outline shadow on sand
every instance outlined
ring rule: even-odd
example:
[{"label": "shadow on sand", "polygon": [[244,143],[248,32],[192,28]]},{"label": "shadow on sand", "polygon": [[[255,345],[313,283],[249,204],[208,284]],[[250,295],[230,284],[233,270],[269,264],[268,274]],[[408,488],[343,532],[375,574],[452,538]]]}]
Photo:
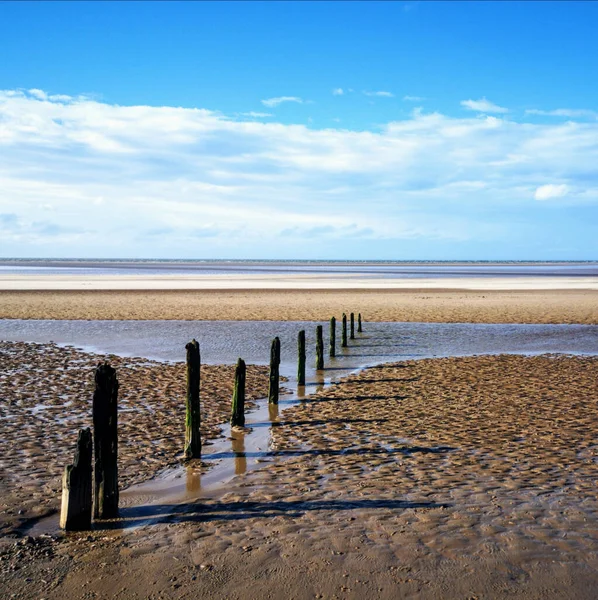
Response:
[{"label": "shadow on sand", "polygon": [[398,500],[321,500],[254,502],[228,502],[169,504],[161,504],[120,508],[119,519],[94,523],[94,529],[124,529],[141,526],[189,522],[227,521],[254,518],[269,518],[282,515],[289,517],[299,517],[309,511],[332,511],[382,509],[394,510],[448,508],[450,504],[440,504],[432,502],[413,502]]}]

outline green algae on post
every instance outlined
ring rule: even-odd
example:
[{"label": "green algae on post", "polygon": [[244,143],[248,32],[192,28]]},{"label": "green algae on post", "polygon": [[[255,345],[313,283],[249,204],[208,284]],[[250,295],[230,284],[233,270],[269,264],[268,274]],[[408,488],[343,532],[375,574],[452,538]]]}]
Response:
[{"label": "green algae on post", "polygon": [[93,396],[92,412],[93,416],[94,468],[95,485],[94,490],[94,517],[98,519],[115,518],[118,514],[119,497],[117,460],[118,450],[117,415],[118,392],[119,386],[116,374],[116,370],[106,363],[98,366],[95,372],[95,388]]},{"label": "green algae on post", "polygon": [[244,407],[245,401],[246,368],[245,361],[239,357],[235,371],[235,380],[232,400],[231,419],[231,427],[244,427],[245,423]]},{"label": "green algae on post", "polygon": [[91,529],[92,507],[92,437],[90,428],[79,430],[76,450],[73,464],[65,467],[62,486],[62,501],[60,519],[60,527],[68,531],[82,531]]},{"label": "green algae on post", "polygon": [[345,313],[343,313],[342,316],[342,339],[341,346],[343,347],[347,347],[347,317]]},{"label": "green algae on post", "polygon": [[321,324],[316,327],[316,370],[322,370],[324,367],[324,356],[323,333],[323,328]]},{"label": "green algae on post", "polygon": [[334,316],[330,320],[330,328],[329,351],[329,357],[335,357],[336,353],[336,320]]},{"label": "green algae on post", "polygon": [[268,401],[272,404],[278,404],[279,396],[279,377],[280,355],[280,341],[279,337],[275,337],[271,346],[270,365]]},{"label": "green algae on post", "polygon": [[297,384],[300,386],[305,386],[306,353],[306,347],[305,330],[301,330],[298,334],[298,363]]},{"label": "green algae on post", "polygon": [[201,442],[200,431],[201,425],[200,402],[200,375],[201,363],[199,343],[194,339],[186,345],[187,377],[186,408],[186,417],[185,446],[184,455],[186,459],[200,458],[201,454]]}]

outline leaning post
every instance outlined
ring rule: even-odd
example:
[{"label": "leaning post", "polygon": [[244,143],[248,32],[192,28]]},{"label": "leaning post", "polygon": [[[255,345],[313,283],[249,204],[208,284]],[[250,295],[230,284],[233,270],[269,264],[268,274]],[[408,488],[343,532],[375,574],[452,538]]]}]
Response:
[{"label": "leaning post", "polygon": [[200,427],[201,423],[200,408],[200,374],[201,364],[199,343],[194,339],[186,345],[187,377],[186,415],[185,449],[184,454],[186,459],[201,458],[201,446]]},{"label": "leaning post", "polygon": [[297,382],[298,386],[305,386],[306,353],[306,349],[305,330],[301,330],[298,334],[298,365]]},{"label": "leaning post", "polygon": [[342,339],[341,346],[343,347],[347,347],[347,317],[345,313],[343,313],[342,318]]},{"label": "leaning post", "polygon": [[92,437],[90,428],[80,430],[78,434],[77,447],[73,464],[65,467],[62,486],[62,501],[60,519],[60,527],[68,531],[81,531],[91,529],[92,505]]},{"label": "leaning post", "polygon": [[270,366],[269,385],[269,396],[268,394],[269,403],[274,404],[278,404],[279,396],[279,376],[280,354],[280,341],[279,337],[275,337],[271,346]]},{"label": "leaning post", "polygon": [[362,322],[361,313],[359,313],[358,316],[358,330],[357,328],[358,333],[361,333],[362,331]]},{"label": "leaning post", "polygon": [[335,357],[336,353],[336,320],[334,316],[330,320],[330,332],[329,349],[329,353],[330,357]]},{"label": "leaning post", "polygon": [[322,370],[324,367],[324,357],[323,334],[323,329],[322,325],[318,325],[316,329],[316,370]]},{"label": "leaning post", "polygon": [[106,363],[98,366],[95,372],[95,388],[92,409],[93,416],[94,468],[94,517],[100,519],[113,518],[117,516],[119,499],[117,459],[118,452],[117,421],[118,382],[115,369]]},{"label": "leaning post", "polygon": [[231,421],[231,427],[244,427],[245,423],[244,407],[245,399],[246,366],[243,359],[239,358],[237,364],[235,371],[235,380],[232,400]]}]

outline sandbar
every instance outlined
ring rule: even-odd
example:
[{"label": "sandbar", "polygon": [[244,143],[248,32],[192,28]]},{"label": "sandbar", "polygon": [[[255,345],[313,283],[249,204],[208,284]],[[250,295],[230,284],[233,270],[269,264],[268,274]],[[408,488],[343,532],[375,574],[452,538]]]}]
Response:
[{"label": "sandbar", "polygon": [[0,319],[22,319],[193,320],[288,320],[323,321],[340,312],[361,312],[365,321],[504,323],[563,323],[598,324],[598,290],[578,289],[518,290],[413,289],[297,289],[109,290],[0,290]]}]

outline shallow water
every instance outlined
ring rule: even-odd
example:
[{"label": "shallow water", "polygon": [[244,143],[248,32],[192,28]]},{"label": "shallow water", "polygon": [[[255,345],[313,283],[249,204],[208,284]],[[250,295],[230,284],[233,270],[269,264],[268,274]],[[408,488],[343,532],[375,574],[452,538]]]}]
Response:
[{"label": "shallow water", "polygon": [[[356,335],[347,348],[340,348],[341,326],[337,323],[337,358],[328,358],[328,323],[324,323],[326,360],[324,371],[315,372],[315,322],[164,321],[68,321],[0,320],[0,339],[11,341],[50,342],[72,345],[96,352],[170,361],[184,360],[184,344],[194,337],[200,341],[202,362],[209,364],[234,363],[239,356],[253,364],[268,364],[271,339],[278,334],[281,340],[281,374],[289,379],[283,384],[291,393],[281,396],[280,407],[269,407],[266,401],[258,401],[258,408],[247,414],[247,431],[231,431],[228,425],[223,426],[223,437],[204,447],[203,460],[213,465],[208,473],[200,474],[198,466],[183,466],[166,471],[150,481],[122,492],[122,505],[132,507],[150,503],[189,502],[204,497],[219,497],[229,490],[227,484],[238,474],[264,466],[265,462],[285,459],[270,447],[271,424],[284,421],[284,409],[298,402],[305,396],[361,368],[387,362],[445,356],[512,353],[531,354],[551,353],[598,354],[598,326],[564,325],[397,323],[364,323],[364,332]],[[306,387],[296,387],[296,338],[300,329],[306,329],[307,355]],[[58,517],[37,524],[31,531],[32,535],[55,530]],[[153,522],[129,509],[129,525]]]}]

